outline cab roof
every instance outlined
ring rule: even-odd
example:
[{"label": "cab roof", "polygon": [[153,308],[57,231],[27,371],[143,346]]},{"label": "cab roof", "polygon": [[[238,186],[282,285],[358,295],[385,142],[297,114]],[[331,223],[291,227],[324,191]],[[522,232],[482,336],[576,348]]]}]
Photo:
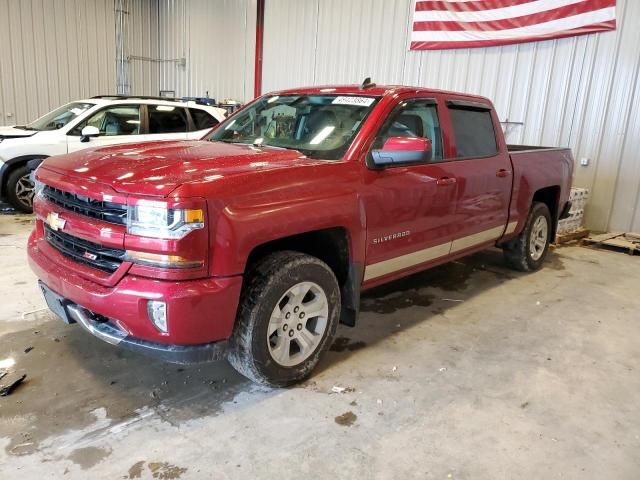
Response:
[{"label": "cab roof", "polygon": [[305,87],[289,89],[279,91],[269,92],[268,95],[319,94],[359,95],[380,97],[393,94],[414,93],[421,93],[446,94],[471,98],[484,101],[491,104],[490,100],[485,97],[471,94],[420,87],[396,85],[375,85],[363,88],[361,85],[323,85],[325,86]]}]

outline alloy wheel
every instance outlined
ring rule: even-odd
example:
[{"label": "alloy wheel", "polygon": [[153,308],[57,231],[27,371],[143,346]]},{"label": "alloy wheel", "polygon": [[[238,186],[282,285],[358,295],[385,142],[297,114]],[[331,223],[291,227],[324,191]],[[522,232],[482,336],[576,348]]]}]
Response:
[{"label": "alloy wheel", "polygon": [[307,359],[316,349],[322,340],[326,330],[329,311],[329,303],[325,292],[318,284],[311,282],[301,282],[288,289],[275,306],[271,315],[268,327],[267,338],[268,348],[271,356],[275,362],[284,367],[292,367],[298,365]]},{"label": "alloy wheel", "polygon": [[535,221],[532,227],[530,236],[529,249],[530,256],[534,261],[538,261],[543,255],[548,243],[548,233],[549,231],[547,219],[543,216],[539,216]]}]

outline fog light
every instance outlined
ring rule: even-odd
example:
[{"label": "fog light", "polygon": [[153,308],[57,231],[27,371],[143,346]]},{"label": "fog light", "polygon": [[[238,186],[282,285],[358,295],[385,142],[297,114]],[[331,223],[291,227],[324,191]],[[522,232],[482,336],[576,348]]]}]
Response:
[{"label": "fog light", "polygon": [[167,333],[168,329],[167,320],[167,311],[165,302],[161,301],[150,300],[147,305],[147,309],[149,318],[154,325],[162,332]]}]

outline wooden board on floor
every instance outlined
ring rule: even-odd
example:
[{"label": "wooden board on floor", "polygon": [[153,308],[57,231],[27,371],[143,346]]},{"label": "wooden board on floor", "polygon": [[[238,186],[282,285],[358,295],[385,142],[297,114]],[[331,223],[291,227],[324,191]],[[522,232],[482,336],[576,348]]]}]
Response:
[{"label": "wooden board on floor", "polygon": [[575,231],[559,234],[556,235],[555,244],[559,245],[578,240],[589,236],[589,230],[585,229],[580,229]]},{"label": "wooden board on floor", "polygon": [[584,239],[583,242],[590,245],[604,247],[609,247],[620,251],[624,251],[632,255],[637,253],[640,254],[640,234],[636,233],[610,233],[590,236]]}]

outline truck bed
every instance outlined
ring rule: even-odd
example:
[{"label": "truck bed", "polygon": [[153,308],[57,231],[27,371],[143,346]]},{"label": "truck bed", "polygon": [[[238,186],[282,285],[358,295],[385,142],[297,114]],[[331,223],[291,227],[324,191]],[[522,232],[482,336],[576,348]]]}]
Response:
[{"label": "truck bed", "polygon": [[514,153],[527,151],[552,150],[564,150],[569,147],[551,147],[537,146],[521,145],[517,145],[507,144],[507,148],[509,153]]}]

